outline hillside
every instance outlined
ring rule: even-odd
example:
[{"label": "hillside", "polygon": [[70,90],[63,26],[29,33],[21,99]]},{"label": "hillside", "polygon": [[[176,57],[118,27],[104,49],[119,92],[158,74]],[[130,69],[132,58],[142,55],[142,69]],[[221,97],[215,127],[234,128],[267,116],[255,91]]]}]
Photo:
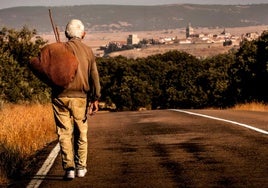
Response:
[{"label": "hillside", "polygon": [[183,45],[175,44],[172,44],[168,45],[164,45],[150,46],[145,48],[121,51],[111,53],[107,56],[111,57],[115,57],[120,55],[129,58],[134,58],[132,59],[141,58],[145,58],[151,55],[159,54],[163,54],[169,51],[177,50],[179,51],[183,51],[196,57],[201,59],[214,56],[220,54],[227,53],[227,52],[232,49],[236,49],[232,46],[229,46],[225,47],[221,44],[191,44]]},{"label": "hillside", "polygon": [[66,23],[69,19],[74,18],[81,19],[92,32],[111,32],[161,30],[179,28],[185,28],[190,23],[195,27],[208,27],[212,28],[237,27],[241,27],[259,25],[268,25],[268,17],[267,12],[268,8],[268,4],[250,5],[203,5],[181,4],[176,5],[142,6],[98,5],[74,6],[53,7],[19,7],[4,9],[0,9],[0,27],[16,28],[20,28],[25,25],[30,28],[34,28],[41,32],[51,32],[52,30],[50,24],[48,13],[49,8],[52,10],[55,23],[59,26],[60,30],[63,31]]}]

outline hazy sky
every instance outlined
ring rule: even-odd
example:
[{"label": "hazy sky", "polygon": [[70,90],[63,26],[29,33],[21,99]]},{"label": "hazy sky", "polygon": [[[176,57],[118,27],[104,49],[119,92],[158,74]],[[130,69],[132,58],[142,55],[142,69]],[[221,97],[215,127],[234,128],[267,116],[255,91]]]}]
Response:
[{"label": "hazy sky", "polygon": [[149,5],[170,4],[188,3],[195,4],[246,4],[253,4],[268,3],[268,0],[97,0],[46,0],[0,0],[0,9],[12,7],[23,6],[60,6],[64,5],[66,6],[73,5],[94,4],[111,4],[130,5]]}]

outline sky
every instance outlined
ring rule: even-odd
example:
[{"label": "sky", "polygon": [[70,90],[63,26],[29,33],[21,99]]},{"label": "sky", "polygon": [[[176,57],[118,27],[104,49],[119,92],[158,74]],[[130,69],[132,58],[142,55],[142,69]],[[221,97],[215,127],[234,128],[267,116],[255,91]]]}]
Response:
[{"label": "sky", "polygon": [[99,1],[93,0],[0,0],[0,9],[22,6],[66,6],[92,4],[108,4],[129,5],[153,5],[174,4],[181,4],[185,3],[194,4],[222,4],[227,5],[225,4],[235,5],[256,4],[267,3],[268,5],[268,0],[97,0]]}]

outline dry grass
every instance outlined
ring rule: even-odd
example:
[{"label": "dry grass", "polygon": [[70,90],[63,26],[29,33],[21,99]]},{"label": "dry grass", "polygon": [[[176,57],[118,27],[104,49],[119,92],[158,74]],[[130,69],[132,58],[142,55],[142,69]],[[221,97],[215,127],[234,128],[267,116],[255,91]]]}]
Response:
[{"label": "dry grass", "polygon": [[252,103],[243,104],[239,104],[233,107],[232,109],[235,110],[241,110],[256,111],[267,112],[268,110],[268,105],[263,103],[256,102],[252,102]]},{"label": "dry grass", "polygon": [[16,162],[20,162],[21,160],[29,158],[32,155],[37,151],[41,149],[46,145],[56,139],[55,128],[53,116],[52,109],[51,105],[5,105],[0,111],[0,155],[1,159],[0,164],[0,185],[7,182],[7,176],[10,176],[16,169]]}]

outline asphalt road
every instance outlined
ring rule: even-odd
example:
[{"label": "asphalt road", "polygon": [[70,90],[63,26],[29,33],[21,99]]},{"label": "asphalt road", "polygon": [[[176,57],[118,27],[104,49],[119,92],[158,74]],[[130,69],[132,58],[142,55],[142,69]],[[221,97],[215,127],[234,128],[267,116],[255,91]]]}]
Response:
[{"label": "asphalt road", "polygon": [[[140,188],[162,188],[176,187],[181,188],[192,187],[190,188],[225,187],[268,188],[268,135],[264,134],[230,123],[206,118],[184,113],[166,110],[160,110],[158,111],[124,112],[110,113],[100,113],[89,118],[89,141],[88,172],[85,178],[76,178],[71,181],[64,181],[62,177],[64,173],[61,166],[61,161],[59,155],[56,159],[51,169],[40,186],[42,188],[111,188],[123,188],[127,187]],[[192,110],[192,112],[205,114],[243,123],[268,131],[268,112],[259,112],[204,110]]]}]

